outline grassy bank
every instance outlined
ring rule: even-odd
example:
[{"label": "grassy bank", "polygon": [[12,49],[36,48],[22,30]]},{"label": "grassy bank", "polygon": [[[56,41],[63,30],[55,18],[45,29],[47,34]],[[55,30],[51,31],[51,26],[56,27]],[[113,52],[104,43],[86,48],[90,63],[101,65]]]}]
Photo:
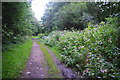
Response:
[{"label": "grassy bank", "polygon": [[21,71],[25,68],[25,65],[29,57],[32,46],[32,41],[30,40],[26,42],[24,42],[24,43],[20,45],[16,45],[10,50],[3,53],[1,54],[3,54],[2,57],[2,65],[3,63],[2,70],[2,78],[14,78],[19,76]]},{"label": "grassy bank", "polygon": [[50,54],[44,46],[44,45],[39,42],[37,43],[39,44],[41,49],[43,52],[47,62],[48,66],[50,69],[48,71],[49,77],[52,78],[61,78],[59,69],[58,69],[53,60],[51,55]]}]

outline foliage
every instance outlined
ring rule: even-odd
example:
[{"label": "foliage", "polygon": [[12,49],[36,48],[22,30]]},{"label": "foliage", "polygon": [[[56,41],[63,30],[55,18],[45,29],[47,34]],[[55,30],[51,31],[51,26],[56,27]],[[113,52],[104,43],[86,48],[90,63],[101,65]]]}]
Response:
[{"label": "foliage", "polygon": [[30,36],[32,35],[34,30],[32,29],[36,27],[33,27],[34,23],[33,25],[34,22],[33,19],[34,21],[34,16],[31,10],[30,5],[29,3],[25,2],[12,2],[14,3],[8,2],[3,2],[2,5],[2,14],[3,12],[2,19],[2,39],[3,51],[9,48],[9,43],[12,47],[13,44],[19,44],[17,43],[22,42],[27,39],[25,39],[26,36]]},{"label": "foliage", "polygon": [[69,3],[63,2],[49,2],[47,5],[47,7],[45,11],[44,16],[42,18],[43,25],[44,27],[44,31],[47,31],[48,32],[52,30],[52,27],[55,25],[52,24],[53,20],[54,17],[56,12],[58,12],[58,10],[64,5]]},{"label": "foliage", "polygon": [[99,23],[101,24],[95,25],[91,25],[89,24],[88,28],[82,31],[61,31],[55,31],[49,34],[44,40],[45,44],[52,46],[56,46],[60,50],[60,54],[62,58],[62,60],[65,64],[78,70],[82,72],[84,76],[102,78],[118,78],[119,76],[119,65],[120,67],[119,60],[120,62],[119,55],[119,51],[118,53],[119,48],[115,45],[117,45],[118,35],[118,26],[116,26],[116,24],[111,21],[115,20],[116,19],[108,18],[106,23],[104,22]]},{"label": "foliage", "polygon": [[[85,4],[85,3],[80,2],[78,3],[70,3],[67,5],[65,5],[61,8],[59,10],[55,15],[54,20],[53,18],[53,22],[54,26],[58,27],[60,30],[66,29],[65,28],[70,30],[73,26],[75,29],[83,29],[83,26],[86,26],[87,20],[86,22],[86,17],[87,19],[89,22],[89,19],[88,20],[89,17],[91,15],[88,14],[86,13],[87,9],[86,5]],[[85,15],[89,15],[88,17],[88,18],[87,18],[87,16]]]},{"label": "foliage", "polygon": [[42,27],[41,22],[39,22],[34,16],[32,19],[32,23],[31,23],[33,26],[31,30],[33,35],[36,36],[40,33],[44,31],[43,30]]},{"label": "foliage", "polygon": [[22,43],[24,44],[17,45],[19,44],[14,45],[14,47],[8,51],[4,52],[3,51],[2,60],[3,58],[2,62],[3,66],[2,64],[2,78],[14,78],[19,76],[21,72],[25,67],[25,63],[26,63],[29,57],[32,46],[32,41],[31,40],[27,40],[29,41]]},{"label": "foliage", "polygon": [[71,3],[67,2],[69,3],[50,3],[48,4],[48,8],[46,10],[44,15],[42,19],[43,19],[43,23],[45,27],[49,27],[46,29],[50,29],[48,31],[56,30],[71,29],[73,27],[77,29],[81,29],[86,28],[84,27],[88,24],[86,23],[90,21],[92,22],[91,17],[87,12],[86,14],[87,9],[86,4],[82,2],[77,3],[73,2],[75,3]]},{"label": "foliage", "polygon": [[92,15],[94,20],[97,22],[105,21],[105,18],[107,18],[111,16],[115,16],[113,17],[118,16],[119,16],[119,14],[120,2],[90,2],[92,3],[88,2],[87,1],[86,5],[88,9],[88,13]]},{"label": "foliage", "polygon": [[56,2],[52,2],[48,4],[47,3],[47,8],[44,15],[42,19],[43,21],[43,26],[45,31],[49,32],[57,30],[63,30],[68,29],[66,30],[70,29],[69,30],[73,27],[76,29],[84,29],[86,28],[88,23],[90,22],[96,24],[102,21],[105,21],[105,18],[112,17],[117,17],[119,16],[119,12],[120,4],[119,2],[67,2],[63,3],[62,1],[62,3]]}]

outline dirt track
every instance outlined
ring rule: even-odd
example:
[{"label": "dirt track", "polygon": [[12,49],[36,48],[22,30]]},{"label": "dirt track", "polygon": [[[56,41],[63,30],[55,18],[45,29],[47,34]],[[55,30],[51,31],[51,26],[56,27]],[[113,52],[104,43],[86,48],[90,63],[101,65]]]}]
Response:
[{"label": "dirt track", "polygon": [[[45,57],[44,58],[44,53],[40,50],[40,46],[37,44],[38,43],[33,41],[33,45],[30,57],[26,65],[25,71],[24,69],[22,73],[21,72],[21,77],[19,78],[49,78],[49,76],[47,75],[49,75],[47,71],[48,71],[49,68],[48,68]],[[63,78],[82,78],[77,74],[79,73],[77,73],[70,68],[66,67],[63,63],[60,62],[50,49],[48,49],[45,45],[45,47],[48,51],[52,57],[52,58],[54,62],[61,72],[60,75],[62,75]]]},{"label": "dirt track", "polygon": [[33,45],[30,57],[26,65],[26,67],[22,74],[22,78],[46,78],[47,76],[47,67],[44,66],[46,65],[45,62],[46,64],[45,58],[43,53],[40,49],[40,46],[36,43],[38,42],[33,42]]}]

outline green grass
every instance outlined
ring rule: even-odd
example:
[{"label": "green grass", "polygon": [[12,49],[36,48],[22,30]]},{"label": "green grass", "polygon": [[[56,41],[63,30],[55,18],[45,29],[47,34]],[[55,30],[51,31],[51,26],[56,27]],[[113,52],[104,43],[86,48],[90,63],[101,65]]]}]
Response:
[{"label": "green grass", "polygon": [[52,78],[62,78],[62,76],[60,76],[60,71],[55,64],[53,60],[51,55],[50,54],[44,46],[44,45],[39,42],[37,43],[39,44],[41,49],[43,52],[47,62],[48,66],[50,69],[48,71],[49,77]]},{"label": "green grass", "polygon": [[32,38],[38,38],[38,36],[32,36]]},{"label": "green grass", "polygon": [[33,41],[29,40],[23,43],[24,44],[18,45],[16,44],[11,50],[3,52],[2,55],[2,64],[3,62],[2,69],[2,78],[14,78],[19,76],[21,71],[25,68],[26,63],[30,55],[30,53],[32,46],[32,42]]},{"label": "green grass", "polygon": [[61,59],[60,52],[58,48],[56,47],[51,47],[47,45],[47,46],[56,56],[60,61]]}]

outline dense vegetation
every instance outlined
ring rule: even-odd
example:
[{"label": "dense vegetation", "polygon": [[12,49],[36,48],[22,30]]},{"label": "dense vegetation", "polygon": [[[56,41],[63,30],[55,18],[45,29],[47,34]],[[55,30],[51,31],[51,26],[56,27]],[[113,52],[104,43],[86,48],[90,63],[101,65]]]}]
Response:
[{"label": "dense vegetation", "polygon": [[15,44],[21,43],[19,42],[24,42],[28,37],[29,36],[30,36],[36,32],[38,28],[36,27],[40,26],[37,21],[34,17],[34,15],[32,11],[31,12],[30,4],[26,2],[15,2],[13,3],[9,2],[6,2],[2,3],[2,15],[3,13],[2,18],[2,41],[3,51],[10,49],[8,48],[13,48],[11,47]]},{"label": "dense vegetation", "polygon": [[76,69],[84,73],[82,74],[84,75],[92,77],[105,77],[103,78],[112,77],[118,77],[119,75],[119,65],[120,67],[119,60],[120,62],[119,55],[118,50],[119,50],[116,45],[118,43],[116,43],[118,39],[118,31],[116,27],[115,27],[116,25],[110,23],[114,20],[108,18],[109,20],[113,20],[111,21],[106,23],[106,24],[103,22],[97,26],[95,28],[95,25],[90,25],[89,27],[82,31],[55,31],[49,34],[44,40],[45,44],[49,45],[50,46],[56,46],[61,51],[60,54],[62,58],[61,60],[67,65]]},{"label": "dense vegetation", "polygon": [[[119,61],[120,61],[119,57],[120,47],[120,23],[119,19],[120,19],[119,13],[120,4],[116,2],[102,2],[94,3],[96,2],[90,3],[85,3],[79,2],[81,3],[59,3],[62,6],[58,6],[58,3],[54,3],[49,3],[47,10],[43,17],[43,24],[45,28],[45,31],[50,32],[48,35],[44,34],[39,34],[38,36],[41,41],[45,44],[50,46],[54,51],[54,48],[59,51],[58,56],[58,57],[61,56],[61,61],[67,65],[68,66],[73,68],[78,71],[82,72],[82,75],[86,77],[99,78],[119,78],[120,67]],[[54,6],[53,8],[53,4],[56,6],[55,8]],[[49,8],[50,5],[51,8]],[[56,8],[57,8],[57,12],[56,9]]]},{"label": "dense vegetation", "polygon": [[[8,2],[6,3],[2,3],[2,31],[3,61],[3,77],[6,78],[12,77],[16,77],[18,76],[20,71],[24,68],[26,60],[27,60],[29,55],[32,44],[31,40],[29,40],[30,36],[38,36],[38,39],[42,42],[52,48],[55,53],[62,62],[68,66],[73,68],[78,71],[82,73],[83,76],[90,78],[120,78],[120,55],[120,10],[119,12],[120,6],[120,2],[52,2],[48,3],[43,18],[42,16],[42,21],[37,21],[34,17],[34,13],[32,12],[30,3],[24,2],[18,2],[10,3],[12,2]],[[48,60],[47,61],[50,67],[51,67],[55,64],[50,63],[53,62],[53,61],[48,53],[44,48],[42,44],[38,42],[41,46],[42,50],[45,54],[46,55]],[[54,67],[50,70],[57,73],[56,74],[60,72],[58,71],[54,71],[58,68]],[[53,75],[52,72],[51,75]],[[31,37],[34,38],[36,37]]]},{"label": "dense vegetation", "polygon": [[19,76],[21,72],[25,67],[25,65],[29,57],[32,46],[32,41],[30,36],[34,33],[37,26],[35,26],[36,18],[35,20],[34,15],[30,8],[30,4],[26,2],[20,2],[22,3],[16,2],[3,2],[2,5],[2,52],[3,50],[2,57],[2,77],[5,78],[14,78]]},{"label": "dense vegetation", "polygon": [[64,2],[59,3],[55,2],[50,2],[47,6],[47,8],[44,15],[42,19],[43,21],[43,25],[45,32],[48,31],[46,32],[51,32],[53,30],[63,30],[68,29],[66,30],[71,30],[71,28],[80,29],[85,29],[87,26],[89,21],[90,22],[93,24],[96,24],[102,21],[105,21],[105,18],[119,16],[120,11],[119,13],[120,3],[118,2],[95,2],[97,3],[93,2],[70,2],[72,3],[68,2],[64,3]]}]

